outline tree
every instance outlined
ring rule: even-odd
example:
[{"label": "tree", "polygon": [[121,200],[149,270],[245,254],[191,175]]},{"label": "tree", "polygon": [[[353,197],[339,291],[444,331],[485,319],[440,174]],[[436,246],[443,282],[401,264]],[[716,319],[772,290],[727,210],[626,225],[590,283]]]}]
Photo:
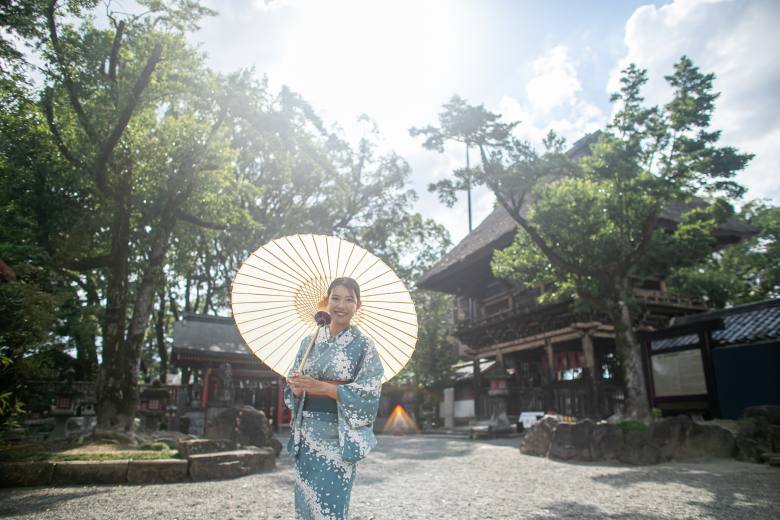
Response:
[{"label": "tree", "polygon": [[670,287],[686,293],[703,297],[709,305],[716,308],[780,297],[780,208],[758,201],[753,201],[744,205],[738,213],[739,219],[757,228],[759,232],[751,238],[730,246],[721,251],[716,251],[700,264],[676,270],[669,279]]},{"label": "tree", "polygon": [[[99,297],[107,302],[102,317],[102,364],[98,380],[98,425],[131,430],[138,399],[137,382],[141,348],[174,230],[182,226],[219,227],[232,217],[228,200],[236,193],[226,169],[230,159],[221,127],[231,111],[229,91],[236,85],[207,71],[202,64],[202,58],[184,44],[183,33],[209,12],[189,0],[174,3],[148,2],[148,12],[132,17],[109,13],[110,29],[100,30],[87,19],[78,30],[61,19],[63,12],[78,18],[91,2],[72,2],[62,8],[53,0],[39,14],[46,26],[43,57],[46,85],[40,102],[53,143],[82,180],[73,191],[87,209],[71,226],[68,247],[59,249],[59,267],[83,273],[100,270],[105,278]],[[212,220],[218,214],[225,220]]]},{"label": "tree", "polygon": [[[719,132],[708,129],[717,94],[712,92],[713,74],[702,74],[687,57],[682,57],[667,80],[673,90],[672,100],[662,107],[642,107],[641,88],[647,80],[646,71],[631,65],[623,71],[621,91],[611,96],[618,109],[608,129],[594,136],[589,155],[577,160],[564,153],[564,142],[551,133],[545,141],[545,152],[539,154],[528,144],[512,138],[496,145],[486,142],[477,143],[483,161],[478,182],[484,182],[520,227],[512,246],[494,255],[493,274],[532,287],[547,286],[550,290],[542,299],[573,298],[578,305],[604,313],[615,328],[616,344],[627,392],[625,413],[642,419],[649,415],[640,346],[635,329],[641,319],[641,302],[634,297],[634,285],[649,276],[665,278],[673,267],[692,265],[710,253],[714,242],[711,230],[732,211],[728,203],[713,196],[739,197],[743,190],[732,178],[752,157],[729,147],[717,147]],[[662,227],[659,215],[671,203],[688,208],[675,226]],[[711,197],[708,203],[696,196]]]},{"label": "tree", "polygon": [[455,180],[447,179],[428,185],[429,192],[438,192],[439,200],[452,208],[457,200],[457,191],[467,191],[468,223],[469,233],[472,229],[472,210],[471,191],[475,181],[475,173],[470,166],[470,148],[480,143],[484,145],[494,145],[504,142],[518,123],[505,124],[500,121],[500,116],[489,112],[482,105],[472,106],[456,94],[449,102],[443,105],[444,110],[439,114],[439,127],[429,126],[421,128],[414,127],[410,129],[410,136],[422,136],[426,137],[423,146],[427,149],[444,153],[444,144],[448,141],[465,143],[466,159],[466,167],[453,172]]}]

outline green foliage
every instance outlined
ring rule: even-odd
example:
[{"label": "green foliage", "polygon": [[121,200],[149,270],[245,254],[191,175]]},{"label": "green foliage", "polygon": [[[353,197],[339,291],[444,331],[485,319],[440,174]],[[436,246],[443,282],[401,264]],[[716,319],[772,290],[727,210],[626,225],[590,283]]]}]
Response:
[{"label": "green foliage", "polygon": [[[395,153],[377,153],[378,132],[365,116],[366,137],[350,144],[321,120],[309,103],[287,88],[271,93],[266,79],[258,80],[250,71],[221,76],[206,67],[204,57],[186,43],[186,33],[212,12],[192,0],[138,2],[147,9],[137,15],[122,13],[114,4],[106,7],[108,26],[100,27],[94,23],[98,1],[11,3],[0,8],[0,61],[14,65],[13,75],[4,75],[0,95],[0,257],[20,274],[17,283],[2,284],[0,339],[15,350],[2,380],[14,393],[23,378],[58,378],[62,372],[49,363],[59,351],[76,350],[78,378],[93,379],[101,345],[105,380],[124,386],[115,395],[130,395],[135,376],[118,367],[136,367],[143,346],[143,364],[153,373],[169,346],[173,322],[183,311],[221,313],[228,309],[230,281],[241,262],[258,246],[281,235],[307,232],[337,234],[372,250],[396,269],[408,286],[450,246],[446,229],[410,210],[417,196],[409,187],[410,166]],[[17,37],[36,54],[42,77],[34,86],[21,55],[7,42]]]},{"label": "green foliage", "polygon": [[641,421],[635,420],[625,420],[617,423],[617,426],[621,428],[625,433],[632,431],[638,431],[643,432],[649,429],[648,425]]},{"label": "green foliage", "polygon": [[[732,214],[731,206],[723,199],[692,199],[696,194],[740,194],[740,188],[731,180],[751,157],[728,147],[716,147],[718,132],[707,131],[716,96],[711,91],[713,76],[700,73],[684,56],[667,79],[675,91],[672,100],[663,107],[642,108],[640,88],[646,81],[646,73],[631,65],[624,72],[621,91],[612,98],[619,108],[608,130],[598,135],[590,154],[577,161],[562,156],[560,143],[550,138],[546,153],[539,155],[518,142],[497,150],[486,159],[484,180],[523,227],[511,249],[496,253],[493,264],[496,275],[516,280],[530,287],[553,287],[548,297],[571,295],[596,305],[627,299],[631,294],[625,290],[627,280],[667,276],[671,269],[692,265],[709,255],[714,243],[712,229]],[[662,211],[679,208],[677,222],[667,220]]]},{"label": "green foliage", "polygon": [[545,141],[545,150],[539,153],[529,145],[510,136],[496,141],[480,137],[473,143],[479,147],[483,167],[470,178],[476,183],[486,184],[519,227],[515,241],[508,249],[495,253],[492,264],[495,275],[540,290],[542,302],[569,298],[609,316],[615,328],[618,353],[626,376],[628,412],[643,417],[648,415],[638,341],[634,332],[642,302],[635,297],[634,286],[648,278],[664,279],[675,269],[692,266],[712,253],[714,227],[734,213],[727,199],[741,196],[744,190],[733,179],[753,156],[717,144],[720,132],[708,129],[717,96],[712,90],[713,74],[704,74],[684,55],[666,78],[672,90],[671,100],[664,106],[644,107],[641,91],[648,74],[632,64],[623,71],[620,91],[611,96],[617,110],[608,128],[575,144],[571,154],[564,153],[564,142],[551,132]]},{"label": "green foliage", "polygon": [[670,287],[693,295],[701,296],[710,305],[716,308],[780,297],[780,215],[780,208],[758,201],[753,201],[744,205],[738,214],[738,218],[756,228],[756,234],[740,243],[729,246],[722,250],[714,252],[701,263],[676,270],[669,279]]}]

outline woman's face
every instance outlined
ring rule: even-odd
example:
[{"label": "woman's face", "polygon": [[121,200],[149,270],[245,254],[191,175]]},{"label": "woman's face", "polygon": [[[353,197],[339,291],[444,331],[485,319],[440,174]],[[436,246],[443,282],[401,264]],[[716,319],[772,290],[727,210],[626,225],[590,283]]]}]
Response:
[{"label": "woman's face", "polygon": [[339,285],[334,286],[328,299],[328,311],[331,316],[333,323],[341,327],[347,327],[355,313],[359,309],[360,304],[355,295],[351,290],[346,287]]}]

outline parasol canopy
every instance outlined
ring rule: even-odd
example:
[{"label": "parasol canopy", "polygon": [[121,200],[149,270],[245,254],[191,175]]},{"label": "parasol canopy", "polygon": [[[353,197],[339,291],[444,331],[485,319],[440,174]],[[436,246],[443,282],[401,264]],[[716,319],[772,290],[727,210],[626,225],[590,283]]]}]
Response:
[{"label": "parasol canopy", "polygon": [[360,287],[361,306],[351,321],[373,340],[384,368],[383,382],[389,380],[403,368],[410,358],[416,345],[418,325],[414,304],[404,284],[386,263],[360,246],[333,236],[307,234],[288,236],[273,240],[252,253],[238,270],[231,287],[231,306],[238,330],[252,352],[277,373],[285,377],[292,366],[302,339],[315,333],[316,327],[314,316],[332,280],[339,277],[354,278]]}]

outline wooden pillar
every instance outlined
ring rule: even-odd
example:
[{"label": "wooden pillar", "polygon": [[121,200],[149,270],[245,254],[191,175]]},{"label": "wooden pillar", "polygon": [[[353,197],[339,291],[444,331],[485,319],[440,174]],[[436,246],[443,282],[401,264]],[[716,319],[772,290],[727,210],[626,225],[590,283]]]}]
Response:
[{"label": "wooden pillar", "polygon": [[544,351],[546,356],[548,369],[546,376],[548,384],[555,382],[556,379],[555,374],[555,358],[553,349],[553,345],[549,338],[545,338]]},{"label": "wooden pillar", "polygon": [[598,409],[597,394],[595,386],[596,377],[595,370],[595,358],[593,342],[593,338],[589,332],[585,332],[581,338],[581,344],[584,360],[584,370],[586,386],[587,390],[585,408],[585,412],[587,416],[596,419],[599,414]]},{"label": "wooden pillar", "polygon": [[716,418],[720,417],[720,409],[718,391],[714,371],[714,366],[711,351],[711,330],[699,331],[699,341],[701,352],[704,371],[705,381],[708,397],[709,410],[712,418]]},{"label": "wooden pillar", "polygon": [[550,410],[557,409],[557,404],[555,403],[555,399],[553,385],[556,381],[555,372],[555,360],[552,341],[545,337],[544,354],[546,356],[548,369],[546,376],[547,381],[543,393],[543,404],[546,412]]},{"label": "wooden pillar", "polygon": [[480,397],[481,387],[481,380],[480,359],[478,355],[473,359],[473,372],[474,408],[475,418],[480,417],[480,409],[481,401]]},{"label": "wooden pillar", "polygon": [[581,346],[584,356],[585,367],[590,375],[588,376],[595,378],[595,359],[593,339],[590,333],[586,331],[581,339]]}]

